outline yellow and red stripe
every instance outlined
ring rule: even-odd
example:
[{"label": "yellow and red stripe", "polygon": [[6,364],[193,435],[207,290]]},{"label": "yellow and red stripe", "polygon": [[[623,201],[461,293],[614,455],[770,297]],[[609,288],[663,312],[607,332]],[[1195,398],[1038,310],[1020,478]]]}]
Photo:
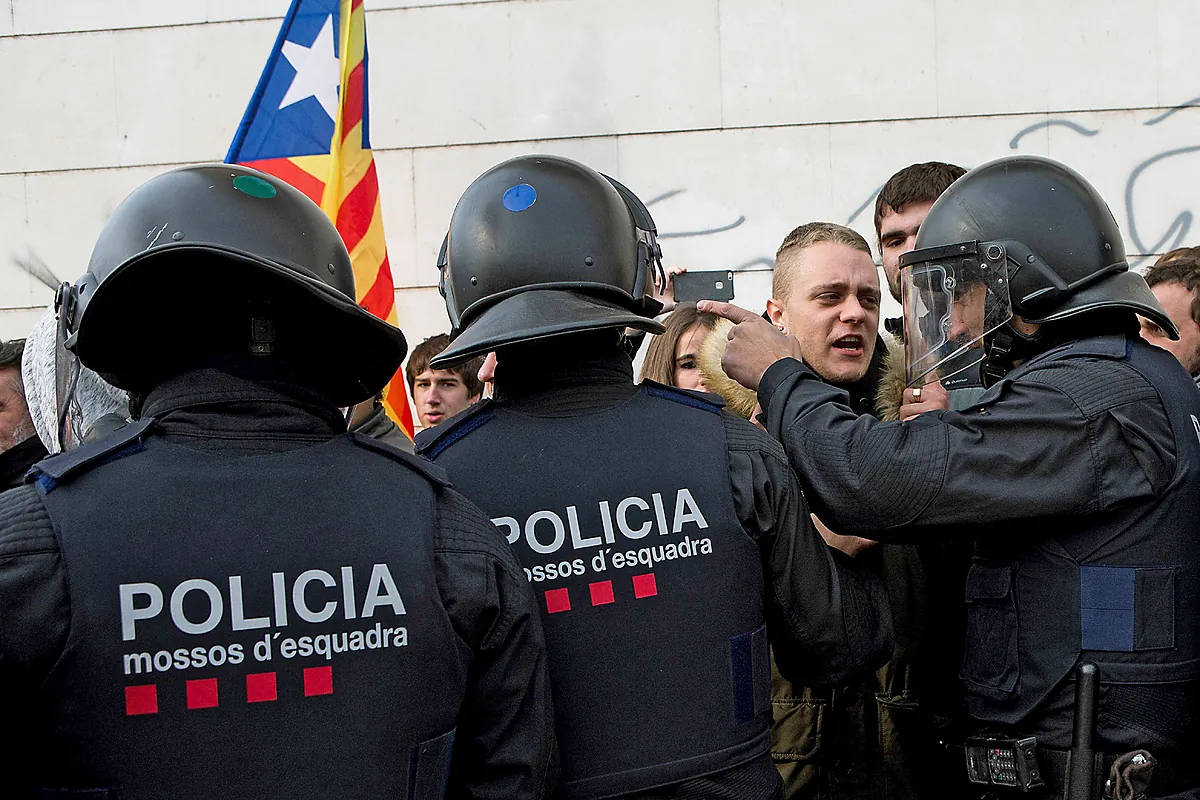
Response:
[{"label": "yellow and red stripe", "polygon": [[[377,174],[372,152],[364,146],[366,44],[364,0],[341,0],[339,111],[331,147],[329,170],[321,201],[322,207],[340,232],[350,253],[354,270],[359,304],[374,315],[395,325],[398,321],[395,305],[394,286],[386,247]],[[415,431],[403,370],[398,370],[384,391],[384,403],[389,415],[411,438]]]}]

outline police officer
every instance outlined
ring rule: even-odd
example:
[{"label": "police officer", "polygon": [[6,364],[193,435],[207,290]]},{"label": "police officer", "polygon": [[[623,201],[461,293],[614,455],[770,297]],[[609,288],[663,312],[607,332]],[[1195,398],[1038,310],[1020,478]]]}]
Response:
[{"label": "police officer", "polygon": [[722,411],[714,396],[647,383],[637,386],[620,338],[625,327],[661,333],[650,294],[661,265],[653,221],[642,203],[625,187],[579,163],[551,156],[525,156],[500,164],[478,177],[458,202],[443,250],[441,284],[453,328],[451,344],[431,364],[444,369],[478,354],[496,350],[495,398],[418,437],[418,451],[437,462],[506,535],[533,586],[544,616],[562,762],[559,797],[779,797],[779,778],[767,753],[770,718],[768,631],[781,669],[812,683],[833,683],[885,661],[890,650],[890,621],[880,585],[840,564],[816,533],[782,449],[759,429]]},{"label": "police officer", "polygon": [[132,395],[135,421],[102,439],[41,463],[32,482],[0,496],[0,682],[7,729],[5,795],[144,798],[271,797],[540,797],[552,781],[555,762],[544,640],[524,575],[492,524],[449,486],[442,470],[365,436],[347,434],[340,409],[370,398],[393,375],[407,348],[401,332],[356,307],[350,258],[335,229],[316,205],[282,181],[235,165],[206,165],[165,172],[134,191],[110,218],[67,307],[70,347],[82,363]]},{"label": "police officer", "polygon": [[[1139,338],[1137,313],[1172,332],[1173,326],[1139,275],[1129,271],[1118,227],[1105,202],[1082,177],[1054,160],[1017,155],[980,166],[962,177],[934,204],[920,231],[916,250],[902,258],[907,319],[936,315],[909,356],[910,379],[918,383],[946,358],[942,338],[959,323],[972,331],[968,343],[992,384],[977,404],[963,411],[928,412],[906,423],[878,423],[851,413],[841,392],[816,379],[795,347],[732,306],[713,309],[742,323],[733,328],[725,366],[738,381],[756,387],[772,433],[782,442],[819,515],[835,527],[886,540],[898,533],[933,539],[970,525],[977,552],[967,580],[967,653],[960,673],[976,731],[992,735],[995,748],[968,750],[971,780],[995,784],[1046,785],[1049,797],[1098,798],[1109,776],[1111,792],[1132,776],[1142,783],[1154,758],[1151,797],[1200,795],[1200,774],[1191,750],[1197,740],[1200,680],[1197,626],[1200,583],[1200,404],[1189,377],[1172,357]],[[1098,718],[1086,689],[1092,667],[1100,683]]]}]

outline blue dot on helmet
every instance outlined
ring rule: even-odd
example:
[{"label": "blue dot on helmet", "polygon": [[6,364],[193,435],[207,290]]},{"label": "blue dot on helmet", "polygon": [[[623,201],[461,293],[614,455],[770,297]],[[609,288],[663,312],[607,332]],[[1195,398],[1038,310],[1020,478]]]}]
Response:
[{"label": "blue dot on helmet", "polygon": [[533,205],[537,198],[537,193],[533,186],[523,183],[512,186],[503,193],[503,203],[506,209],[512,212],[523,212]]}]

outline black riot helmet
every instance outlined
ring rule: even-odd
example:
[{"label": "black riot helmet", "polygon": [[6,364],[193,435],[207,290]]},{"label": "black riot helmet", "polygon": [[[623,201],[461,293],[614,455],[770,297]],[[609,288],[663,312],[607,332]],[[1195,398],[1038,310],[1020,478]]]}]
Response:
[{"label": "black riot helmet", "polygon": [[555,156],[535,155],[515,158],[491,168],[472,183],[457,204],[439,259],[440,281],[452,327],[450,346],[430,363],[436,368],[446,368],[503,345],[580,331],[629,327],[660,334],[664,327],[652,318],[662,307],[653,297],[656,280],[664,281],[654,224],[647,209],[628,188],[578,162]]},{"label": "black riot helmet", "polygon": [[180,168],[161,174],[134,190],[111,215],[96,244],[87,270],[59,303],[65,315],[66,346],[87,366],[121,389],[141,393],[182,369],[238,363],[251,374],[294,382],[344,407],[365,400],[386,386],[408,350],[402,332],[356,305],[352,263],[339,233],[320,208],[299,191],[275,177],[238,165],[212,164]]},{"label": "black riot helmet", "polygon": [[1128,310],[1152,319],[1176,339],[1176,329],[1139,274],[1130,271],[1118,225],[1104,200],[1082,176],[1060,163],[1044,157],[1021,155],[998,159],[971,170],[952,185],[932,206],[919,230],[915,250],[900,256],[902,293],[905,312],[908,379],[910,385],[953,374],[986,359],[983,373],[989,385],[1010,370],[1015,358],[1026,358],[1040,350],[1040,332],[1029,337],[1013,328],[1012,317],[1043,325],[1101,311]]}]

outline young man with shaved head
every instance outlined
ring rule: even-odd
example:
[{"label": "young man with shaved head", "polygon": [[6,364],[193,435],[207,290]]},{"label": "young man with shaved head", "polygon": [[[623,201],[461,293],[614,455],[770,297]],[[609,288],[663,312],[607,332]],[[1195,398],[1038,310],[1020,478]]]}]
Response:
[{"label": "young man with shaved head", "polygon": [[[878,366],[877,353],[882,356],[882,341],[878,339],[879,310],[881,297],[878,275],[867,242],[853,230],[833,223],[815,222],[798,227],[787,236],[777,251],[771,298],[767,303],[768,316],[777,327],[798,339],[806,353],[812,353],[813,368],[829,382],[849,389],[864,381],[873,362]],[[863,385],[851,393],[856,406],[866,402],[862,412],[870,412],[875,387]]]},{"label": "young man with shaved head", "polygon": [[[927,699],[931,673],[926,663],[930,653],[932,599],[929,555],[912,545],[883,545],[831,532],[817,521],[830,544],[866,563],[887,585],[897,639],[892,660],[877,673],[861,681],[832,689],[794,686],[775,672],[772,695],[775,719],[771,749],[785,782],[788,798],[915,798],[932,796],[936,789],[929,781],[928,759],[936,756],[935,713]],[[770,321],[799,342],[807,362],[826,382],[847,390],[851,407],[860,414],[878,415],[877,394],[887,348],[878,333],[881,292],[879,275],[866,241],[855,231],[833,223],[815,222],[795,228],[777,250],[771,298],[766,304]],[[905,417],[935,408],[939,400],[905,406]]]}]

